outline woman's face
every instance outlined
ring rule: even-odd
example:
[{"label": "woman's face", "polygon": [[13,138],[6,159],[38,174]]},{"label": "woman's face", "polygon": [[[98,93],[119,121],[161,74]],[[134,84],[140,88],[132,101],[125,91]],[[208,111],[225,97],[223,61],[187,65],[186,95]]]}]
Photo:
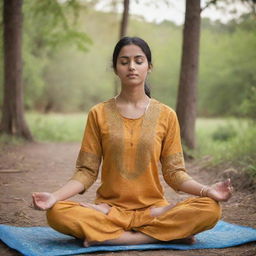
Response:
[{"label": "woman's face", "polygon": [[149,64],[145,55],[141,48],[136,45],[125,45],[121,50],[118,56],[117,61],[115,72],[119,77],[123,85],[144,85],[147,75],[147,74],[150,69]]}]

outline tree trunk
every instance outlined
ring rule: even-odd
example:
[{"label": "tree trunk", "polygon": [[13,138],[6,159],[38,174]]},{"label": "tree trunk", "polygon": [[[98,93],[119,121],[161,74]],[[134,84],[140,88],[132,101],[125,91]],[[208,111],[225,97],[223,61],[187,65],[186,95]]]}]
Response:
[{"label": "tree trunk", "polygon": [[[121,39],[123,37],[127,34],[127,30],[129,17],[129,0],[123,0],[123,13],[120,28],[119,38]],[[116,95],[118,94],[118,90],[119,84],[117,79],[115,79],[114,88],[114,94]]]},{"label": "tree trunk", "polygon": [[124,0],[123,5],[123,12],[121,24],[120,29],[120,39],[126,35],[127,33],[128,22],[129,14],[129,0]]},{"label": "tree trunk", "polygon": [[20,137],[22,137],[28,140],[32,140],[32,136],[26,124],[24,116],[23,90],[22,81],[22,58],[21,54],[22,48],[22,8],[23,0],[4,0],[3,17],[4,29],[3,33],[4,51],[4,92],[2,120],[1,119],[0,130],[1,132]]},{"label": "tree trunk", "polygon": [[181,129],[181,137],[183,142],[187,147],[191,149],[195,148],[195,133],[196,111],[196,101],[198,69],[199,55],[200,31],[200,0],[186,0],[186,5],[185,22],[183,30],[183,44],[181,66],[178,94],[176,109]]}]

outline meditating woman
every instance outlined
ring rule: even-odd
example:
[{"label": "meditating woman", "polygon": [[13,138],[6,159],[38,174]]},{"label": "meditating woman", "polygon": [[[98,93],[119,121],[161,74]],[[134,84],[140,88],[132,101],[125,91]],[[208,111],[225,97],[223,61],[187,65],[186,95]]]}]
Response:
[{"label": "meditating woman", "polygon": [[[147,43],[138,37],[124,37],[116,45],[113,54],[113,68],[116,75],[121,79],[121,90],[120,94],[91,108],[89,112],[79,155],[77,160],[75,173],[72,177],[63,187],[52,193],[38,192],[33,194],[34,206],[38,209],[47,210],[47,218],[50,226],[60,232],[82,239],[85,247],[96,244],[126,245],[152,243],[164,241],[176,241],[186,243],[193,243],[195,234],[213,228],[222,215],[218,201],[226,201],[230,198],[232,190],[230,179],[210,186],[205,186],[195,181],[187,173],[185,169],[180,138],[179,124],[175,112],[169,107],[150,97],[150,92],[145,82],[148,74],[152,69],[151,51]],[[191,194],[195,196],[174,205],[165,199],[159,177],[159,170],[161,170],[165,181],[175,190]],[[94,204],[90,203],[81,203],[65,200],[77,194],[84,193],[97,180],[99,169],[101,169],[101,181]]]}]

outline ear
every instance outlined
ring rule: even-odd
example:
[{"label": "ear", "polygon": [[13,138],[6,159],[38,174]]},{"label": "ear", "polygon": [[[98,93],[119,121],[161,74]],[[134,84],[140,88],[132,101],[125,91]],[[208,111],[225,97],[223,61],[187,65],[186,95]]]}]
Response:
[{"label": "ear", "polygon": [[153,65],[151,63],[148,68],[148,73],[150,73],[152,71],[153,67]]}]

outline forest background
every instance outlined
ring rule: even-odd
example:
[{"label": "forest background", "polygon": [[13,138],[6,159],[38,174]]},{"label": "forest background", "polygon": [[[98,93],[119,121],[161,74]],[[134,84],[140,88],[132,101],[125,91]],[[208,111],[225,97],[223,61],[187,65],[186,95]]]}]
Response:
[{"label": "forest background", "polygon": [[[39,141],[80,141],[84,127],[87,111],[95,104],[110,98],[114,95],[114,85],[115,77],[111,65],[111,56],[114,46],[118,39],[121,14],[113,10],[108,12],[96,11],[92,0],[78,10],[72,6],[65,6],[57,12],[53,1],[35,1],[25,0],[23,6],[24,19],[23,24],[23,77],[26,117],[33,136]],[[255,143],[256,133],[255,125],[256,113],[256,74],[255,70],[256,58],[256,22],[255,15],[243,14],[225,23],[211,20],[207,18],[202,18],[200,48],[200,64],[198,84],[197,123],[197,149],[190,154],[195,156],[212,155],[215,162],[227,161],[235,161],[238,166],[255,175],[256,171]],[[170,21],[154,22],[147,22],[142,16],[130,15],[128,30],[128,35],[141,37],[147,41],[152,49],[154,69],[149,78],[153,97],[175,109],[180,68],[182,45],[182,25],[178,25]],[[3,63],[0,62],[0,109],[3,103]],[[0,54],[3,55],[3,44],[0,40]],[[0,140],[5,142],[11,138],[2,136]]]}]

